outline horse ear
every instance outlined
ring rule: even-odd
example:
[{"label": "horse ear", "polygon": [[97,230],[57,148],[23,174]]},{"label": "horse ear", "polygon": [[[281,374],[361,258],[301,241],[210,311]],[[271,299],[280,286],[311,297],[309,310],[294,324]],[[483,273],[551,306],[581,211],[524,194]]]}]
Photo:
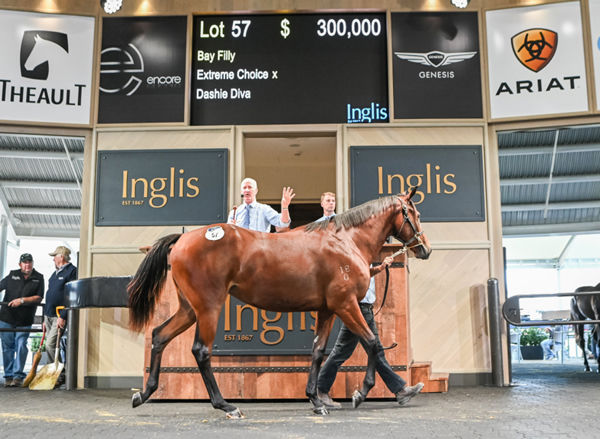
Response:
[{"label": "horse ear", "polygon": [[410,200],[414,195],[418,189],[419,186],[414,186],[410,188],[409,187],[407,200]]}]

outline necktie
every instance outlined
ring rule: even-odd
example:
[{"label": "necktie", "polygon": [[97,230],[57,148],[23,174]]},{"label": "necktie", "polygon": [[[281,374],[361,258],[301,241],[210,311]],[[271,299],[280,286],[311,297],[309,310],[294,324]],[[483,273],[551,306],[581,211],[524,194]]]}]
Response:
[{"label": "necktie", "polygon": [[246,213],[242,226],[243,227],[247,229],[249,229],[250,223],[250,219],[251,207],[250,205],[246,205]]}]

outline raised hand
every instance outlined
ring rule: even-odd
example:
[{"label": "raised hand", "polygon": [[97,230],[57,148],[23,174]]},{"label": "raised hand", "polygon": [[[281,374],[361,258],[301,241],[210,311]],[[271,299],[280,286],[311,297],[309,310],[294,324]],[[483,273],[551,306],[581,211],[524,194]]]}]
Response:
[{"label": "raised hand", "polygon": [[290,187],[283,187],[282,195],[281,204],[282,209],[288,208],[288,207],[291,202],[291,201],[295,196],[293,189]]}]

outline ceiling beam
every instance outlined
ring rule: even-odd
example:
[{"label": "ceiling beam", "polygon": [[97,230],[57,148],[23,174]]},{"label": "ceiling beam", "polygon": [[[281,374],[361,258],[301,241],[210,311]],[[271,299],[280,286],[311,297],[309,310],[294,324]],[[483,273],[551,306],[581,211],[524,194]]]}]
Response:
[{"label": "ceiling beam", "polygon": [[49,189],[53,190],[57,189],[66,190],[75,190],[79,191],[79,187],[77,183],[73,182],[62,182],[40,181],[9,180],[0,180],[0,187],[12,188],[25,189]]},{"label": "ceiling beam", "polygon": [[[61,160],[69,160],[69,157],[64,152],[46,151],[18,150],[12,150],[0,149],[0,158],[29,159],[38,159]],[[70,159],[83,161],[84,156],[83,153],[77,152],[69,152]]]},{"label": "ceiling beam", "polygon": [[512,226],[502,226],[503,237],[518,236],[529,236],[552,235],[570,235],[576,233],[597,233],[600,228],[600,222],[584,222],[580,223],[547,224]]},{"label": "ceiling beam", "polygon": [[[552,176],[552,183],[579,183],[600,182],[600,174],[588,174],[584,175],[558,176]],[[500,187],[524,185],[533,185],[546,184],[550,181],[548,177],[533,177],[529,178],[500,179]]]},{"label": "ceiling beam", "polygon": [[571,209],[594,208],[600,208],[600,200],[595,200],[591,201],[584,201],[562,202],[549,203],[548,206],[544,203],[503,204],[501,207],[501,212],[505,213],[512,212],[533,211],[544,210],[547,208],[549,210],[566,210]]},{"label": "ceiling beam", "polygon": [[78,216],[82,214],[80,208],[59,208],[37,207],[11,207],[12,215],[59,215]]},{"label": "ceiling beam", "polygon": [[[500,147],[497,154],[501,157],[526,155],[553,154],[554,146],[540,146],[538,147],[514,147],[504,148]],[[578,145],[569,145],[557,146],[556,154],[580,152],[596,152],[600,151],[600,144],[580,144]]]},{"label": "ceiling beam", "polygon": [[16,230],[18,236],[23,237],[40,237],[63,238],[80,238],[80,228],[66,228],[61,226],[56,228],[32,227],[19,226]]}]

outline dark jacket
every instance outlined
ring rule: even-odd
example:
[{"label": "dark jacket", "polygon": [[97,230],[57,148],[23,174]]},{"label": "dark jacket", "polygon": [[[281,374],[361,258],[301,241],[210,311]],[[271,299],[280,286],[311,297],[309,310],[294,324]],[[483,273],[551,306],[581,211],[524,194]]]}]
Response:
[{"label": "dark jacket", "polygon": [[[44,316],[56,317],[56,306],[66,305],[64,289],[66,283],[77,279],[77,269],[73,264],[68,263],[59,270],[54,272],[51,276],[48,283],[48,289],[46,293],[46,299],[44,309]],[[62,310],[60,314],[63,319],[66,319],[66,311]]]},{"label": "dark jacket", "polygon": [[[43,275],[33,269],[31,274],[26,280],[20,268],[10,272],[5,278],[0,281],[0,291],[5,290],[3,302],[9,302],[15,299],[23,297],[40,296],[42,299],[44,295],[44,280]],[[10,309],[7,305],[0,306],[0,320],[16,326],[31,326],[34,320],[35,313],[37,308],[37,305],[24,305]]]}]

